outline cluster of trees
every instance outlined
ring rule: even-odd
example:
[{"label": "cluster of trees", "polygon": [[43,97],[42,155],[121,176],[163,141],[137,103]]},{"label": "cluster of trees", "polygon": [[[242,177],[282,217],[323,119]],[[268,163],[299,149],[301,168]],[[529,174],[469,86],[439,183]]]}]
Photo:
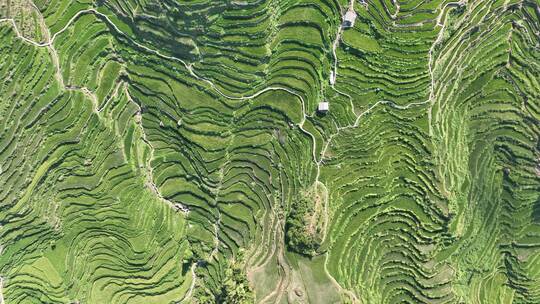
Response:
[{"label": "cluster of trees", "polygon": [[[244,268],[244,253],[243,249],[240,249],[237,254],[236,258],[231,260],[228,262],[224,271],[224,275],[219,282],[218,290],[211,290],[205,286],[196,286],[195,290],[194,299],[195,303],[206,304],[210,303],[231,304],[250,304],[255,302],[254,294],[249,284]],[[202,276],[203,274],[199,272],[198,276]]]},{"label": "cluster of trees", "polygon": [[240,250],[238,254],[237,259],[232,261],[229,266],[225,271],[225,276],[221,290],[221,292],[218,296],[218,303],[235,304],[247,304],[254,303],[254,295],[248,282],[246,274],[243,267],[244,263],[243,254],[243,250]]},{"label": "cluster of trees", "polygon": [[285,233],[286,243],[289,249],[289,250],[311,257],[316,255],[321,243],[321,239],[318,232],[309,230],[309,221],[313,216],[315,212],[314,207],[314,203],[311,199],[311,195],[300,194],[296,200],[291,203],[290,210],[287,216],[285,227],[286,235]]}]

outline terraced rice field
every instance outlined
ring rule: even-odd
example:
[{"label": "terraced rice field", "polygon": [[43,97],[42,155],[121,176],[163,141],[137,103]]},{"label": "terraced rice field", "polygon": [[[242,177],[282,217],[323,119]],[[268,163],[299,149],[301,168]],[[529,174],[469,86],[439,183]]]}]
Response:
[{"label": "terraced rice field", "polygon": [[[182,0],[0,0],[0,299],[0,303],[514,303],[540,303],[540,1],[536,0],[381,0],[246,0],[242,1]],[[351,28],[342,25],[346,11],[354,11],[357,17]],[[331,105],[327,114],[316,111],[323,100]]]}]

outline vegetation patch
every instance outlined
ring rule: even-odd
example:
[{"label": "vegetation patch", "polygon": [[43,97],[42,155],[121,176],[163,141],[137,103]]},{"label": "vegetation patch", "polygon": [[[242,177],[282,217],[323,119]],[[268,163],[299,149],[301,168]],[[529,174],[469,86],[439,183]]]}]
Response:
[{"label": "vegetation patch", "polygon": [[290,205],[285,224],[285,240],[289,249],[300,254],[312,257],[318,254],[318,250],[321,245],[324,226],[324,220],[323,216],[325,203],[325,199],[323,191],[319,187],[315,185],[305,190],[300,191]]}]

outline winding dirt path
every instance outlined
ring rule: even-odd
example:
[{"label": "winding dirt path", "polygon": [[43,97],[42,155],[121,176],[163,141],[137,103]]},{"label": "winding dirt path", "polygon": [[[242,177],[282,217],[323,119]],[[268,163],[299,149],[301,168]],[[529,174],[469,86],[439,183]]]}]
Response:
[{"label": "winding dirt path", "polygon": [[0,277],[0,304],[5,304],[3,293],[3,289],[4,281],[3,277]]}]

